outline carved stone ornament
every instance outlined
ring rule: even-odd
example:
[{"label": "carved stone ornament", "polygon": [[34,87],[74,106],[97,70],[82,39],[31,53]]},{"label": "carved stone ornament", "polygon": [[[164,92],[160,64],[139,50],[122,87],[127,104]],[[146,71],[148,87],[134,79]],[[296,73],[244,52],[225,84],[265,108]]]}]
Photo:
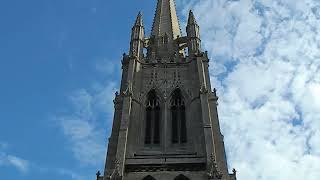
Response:
[{"label": "carved stone ornament", "polygon": [[214,155],[212,153],[211,158],[210,167],[207,169],[209,169],[208,173],[209,179],[214,180],[220,180],[222,178],[222,174],[218,171],[218,169],[217,165],[215,161]]},{"label": "carved stone ornament", "polygon": [[[179,88],[186,89],[187,92],[191,92],[184,87],[184,84],[182,80],[181,82],[180,74],[175,72],[168,74],[166,74],[166,77],[162,77],[158,78],[157,72],[153,72],[151,75],[151,78],[148,84],[147,82],[144,88],[145,90],[145,92],[147,92],[151,89],[158,89],[162,94],[164,99],[167,99],[169,95],[175,88]],[[168,77],[174,77],[172,78],[166,78]],[[188,95],[190,95],[189,93]]]},{"label": "carved stone ornament", "polygon": [[109,177],[108,179],[111,180],[121,180],[122,178],[120,175],[119,170],[120,172],[120,163],[117,159],[113,162],[115,163],[115,167],[112,173]]},{"label": "carved stone ornament", "polygon": [[128,81],[127,86],[123,93],[125,96],[131,96],[133,93],[132,87],[132,83],[130,81],[129,83]]},{"label": "carved stone ornament", "polygon": [[114,100],[113,101],[115,108],[118,104],[119,105],[120,100],[120,96],[118,91],[116,91]]},{"label": "carved stone ornament", "polygon": [[200,93],[203,94],[207,93],[208,91],[208,90],[205,84],[202,84],[200,89]]},{"label": "carved stone ornament", "polygon": [[132,57],[135,57],[133,58],[137,57],[137,52],[135,48],[133,48],[132,51]]}]

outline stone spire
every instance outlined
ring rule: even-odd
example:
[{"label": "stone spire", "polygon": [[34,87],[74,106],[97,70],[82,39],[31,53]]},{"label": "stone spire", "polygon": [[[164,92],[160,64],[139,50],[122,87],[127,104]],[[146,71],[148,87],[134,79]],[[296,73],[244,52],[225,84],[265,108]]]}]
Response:
[{"label": "stone spire", "polygon": [[197,25],[197,23],[193,13],[191,9],[189,12],[188,23],[188,25]]},{"label": "stone spire", "polygon": [[144,35],[144,28],[143,24],[142,15],[140,11],[139,14],[138,14],[135,22],[133,27],[132,28],[131,38],[130,47],[130,51],[129,55],[132,57],[136,57],[136,58],[140,59],[143,57],[143,53]]},{"label": "stone spire", "polygon": [[188,48],[189,56],[192,56],[200,52],[201,51],[201,47],[200,32],[199,27],[194,16],[193,12],[190,9],[189,13],[188,22],[186,29],[187,33],[187,36],[189,40],[187,44],[188,44]]},{"label": "stone spire", "polygon": [[174,0],[158,0],[152,30],[151,35],[156,37],[163,36],[166,34],[168,35],[168,41],[171,41],[177,38],[177,36],[181,36],[180,28],[178,19],[176,11],[175,2]]},{"label": "stone spire", "polygon": [[136,19],[135,24],[135,26],[143,26],[143,23],[142,14],[140,10],[139,12]]}]

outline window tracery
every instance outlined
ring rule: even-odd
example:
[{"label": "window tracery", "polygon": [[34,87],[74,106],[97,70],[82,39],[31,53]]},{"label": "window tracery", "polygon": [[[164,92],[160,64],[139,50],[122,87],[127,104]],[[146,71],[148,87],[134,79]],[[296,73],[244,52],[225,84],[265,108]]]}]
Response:
[{"label": "window tracery", "polygon": [[151,90],[148,94],[147,98],[146,107],[146,117],[145,136],[145,144],[160,144],[160,115],[161,117],[160,110],[160,103],[159,99],[156,94],[155,90]]},{"label": "window tracery", "polygon": [[171,113],[171,138],[171,142],[174,144],[182,144],[187,142],[186,122],[185,102],[182,96],[181,91],[180,89],[176,89],[173,93],[172,95],[171,102],[171,109],[170,107]]}]

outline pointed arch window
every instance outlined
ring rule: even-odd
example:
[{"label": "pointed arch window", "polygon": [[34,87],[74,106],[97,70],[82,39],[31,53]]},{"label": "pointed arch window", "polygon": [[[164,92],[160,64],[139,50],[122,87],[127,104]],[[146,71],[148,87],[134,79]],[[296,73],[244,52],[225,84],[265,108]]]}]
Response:
[{"label": "pointed arch window", "polygon": [[160,144],[160,103],[159,99],[156,94],[155,90],[151,90],[148,94],[147,98],[146,107],[146,116],[145,135],[145,144]]},{"label": "pointed arch window", "polygon": [[185,102],[182,96],[181,91],[180,89],[176,89],[173,93],[172,95],[171,102],[171,109],[170,107],[171,113],[171,119],[172,123],[171,134],[171,140],[173,144],[182,144],[187,142],[186,122]]}]

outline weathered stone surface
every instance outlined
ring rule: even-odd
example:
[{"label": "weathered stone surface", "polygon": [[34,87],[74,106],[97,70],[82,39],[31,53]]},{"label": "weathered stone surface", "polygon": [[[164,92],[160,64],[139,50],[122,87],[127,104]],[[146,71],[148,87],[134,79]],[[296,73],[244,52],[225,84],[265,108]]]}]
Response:
[{"label": "weathered stone surface", "polygon": [[[158,0],[152,32],[152,37],[145,38],[141,12],[138,16],[133,27],[132,32],[129,55],[124,54],[122,65],[123,69],[120,92],[116,94],[114,102],[115,108],[112,132],[109,140],[105,171],[103,179],[145,180],[152,179],[162,180],[185,179],[199,180],[210,179],[235,180],[235,170],[233,174],[228,173],[223,137],[220,131],[217,107],[217,91],[211,89],[208,67],[209,60],[206,52],[201,51],[200,42],[199,27],[192,12],[190,12],[189,22],[187,26],[187,37],[174,37],[180,34],[179,24],[174,5],[174,0]],[[151,139],[155,137],[156,132],[161,135],[156,141],[145,141],[147,137]],[[150,91],[156,98],[150,100]],[[147,48],[147,54],[143,54],[143,48]],[[156,118],[153,109],[157,108]],[[188,54],[183,53],[188,47]],[[99,173],[96,178],[102,178]],[[148,131],[148,127],[153,129]],[[148,132],[152,134],[147,136]]]}]

